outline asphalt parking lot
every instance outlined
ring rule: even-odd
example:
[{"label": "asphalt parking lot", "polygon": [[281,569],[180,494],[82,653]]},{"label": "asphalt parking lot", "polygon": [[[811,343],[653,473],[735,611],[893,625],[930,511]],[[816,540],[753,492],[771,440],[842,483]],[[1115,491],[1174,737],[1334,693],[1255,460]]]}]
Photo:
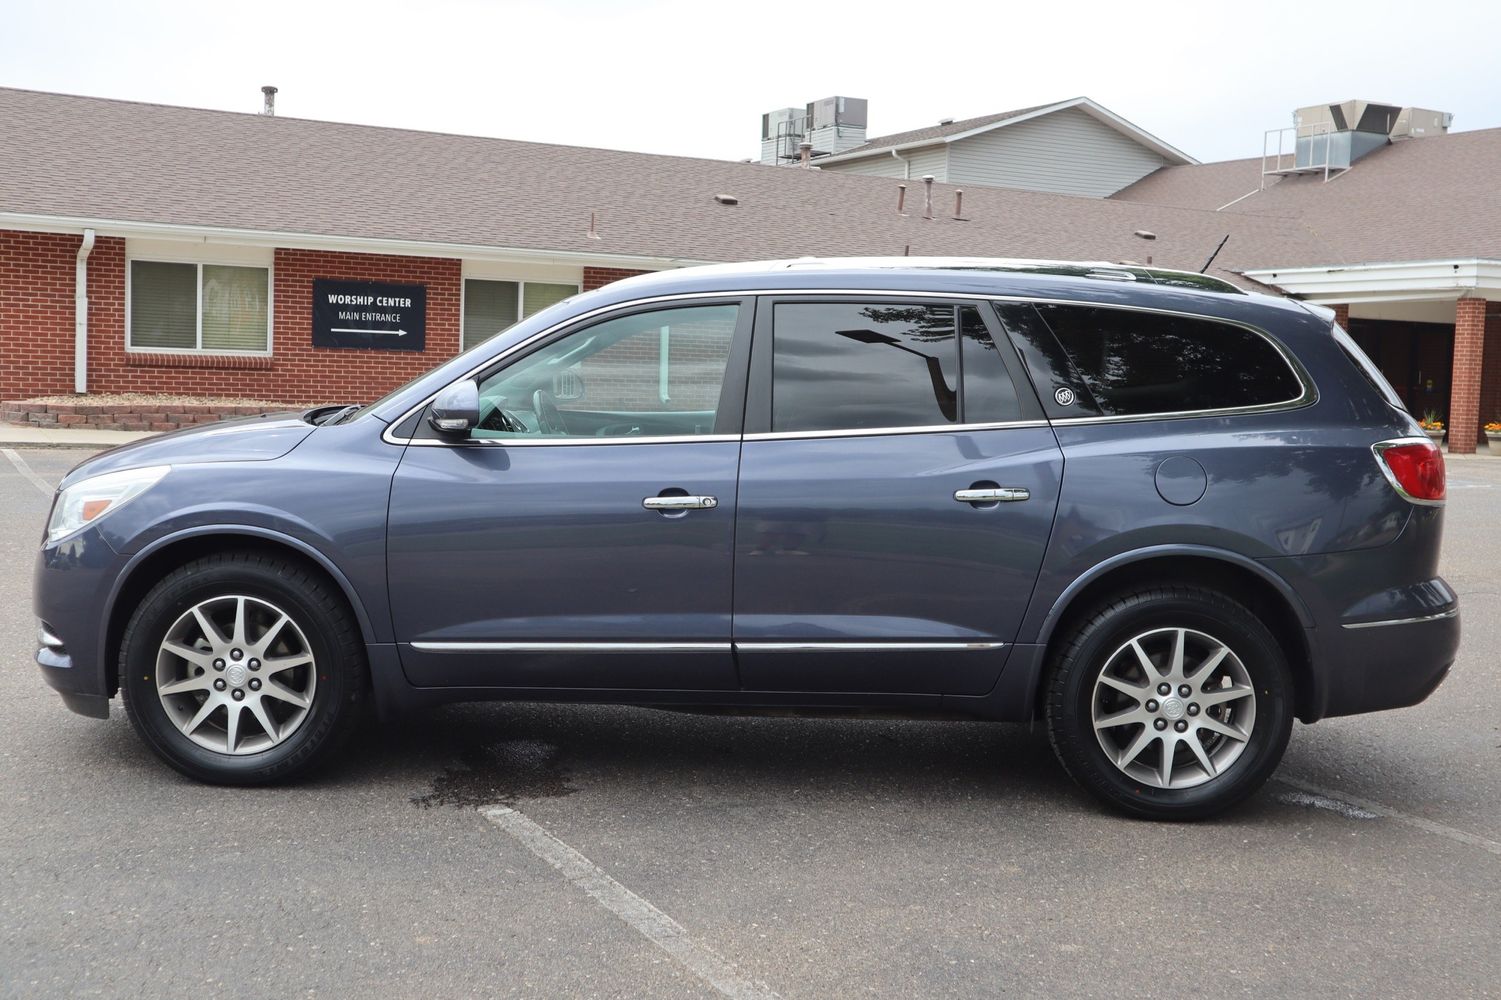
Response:
[{"label": "asphalt parking lot", "polygon": [[980,723],[717,718],[632,709],[495,704],[444,709],[388,732],[370,724],[338,765],[295,787],[241,792],[196,785],[158,764],[136,739],[117,702],[107,723],[70,715],[35,671],[29,575],[51,487],[83,452],[32,450],[0,456],[0,913],[0,997],[593,997],[1130,996],[1463,997],[1501,994],[1501,476],[1501,457],[1452,460],[1443,573],[1462,595],[1465,637],[1455,675],[1419,708],[1297,727],[1280,776],[1246,806],[1213,823],[1162,826],[1108,815],[1070,784],[1038,729]]}]

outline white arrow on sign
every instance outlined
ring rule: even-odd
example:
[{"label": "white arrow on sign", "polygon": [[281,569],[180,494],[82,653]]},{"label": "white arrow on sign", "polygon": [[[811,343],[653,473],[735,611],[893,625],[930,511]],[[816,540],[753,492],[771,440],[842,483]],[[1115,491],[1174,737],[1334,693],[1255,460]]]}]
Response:
[{"label": "white arrow on sign", "polygon": [[340,332],[362,334],[391,335],[402,336],[407,335],[407,331],[399,329],[394,331],[386,330],[352,329],[350,328],[330,328],[330,332]]}]

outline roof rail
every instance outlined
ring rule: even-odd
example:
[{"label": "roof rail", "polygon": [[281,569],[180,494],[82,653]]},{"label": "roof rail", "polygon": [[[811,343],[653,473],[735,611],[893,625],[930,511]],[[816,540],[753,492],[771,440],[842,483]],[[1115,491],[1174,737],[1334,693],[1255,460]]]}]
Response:
[{"label": "roof rail", "polygon": [[1128,263],[1048,260],[1044,259],[931,257],[868,257],[822,258],[809,257],[786,261],[787,268],[850,268],[931,269],[1041,274],[1115,281],[1141,281],[1159,285],[1230,294],[1245,295],[1246,291],[1223,279],[1196,272]]}]

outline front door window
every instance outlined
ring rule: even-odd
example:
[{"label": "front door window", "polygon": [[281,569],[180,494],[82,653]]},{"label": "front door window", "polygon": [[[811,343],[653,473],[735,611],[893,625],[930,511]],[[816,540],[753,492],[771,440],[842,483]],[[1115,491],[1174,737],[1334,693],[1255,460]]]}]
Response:
[{"label": "front door window", "polygon": [[569,334],[480,380],[480,422],[471,435],[477,439],[613,438],[626,437],[689,437],[713,434],[720,419],[720,402],[739,311],[738,303],[653,310],[612,318]]}]

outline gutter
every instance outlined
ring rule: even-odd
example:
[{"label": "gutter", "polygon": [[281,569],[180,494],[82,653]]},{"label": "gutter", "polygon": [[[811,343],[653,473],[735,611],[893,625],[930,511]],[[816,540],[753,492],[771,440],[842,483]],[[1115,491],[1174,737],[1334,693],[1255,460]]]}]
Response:
[{"label": "gutter", "polygon": [[660,270],[717,262],[699,259],[635,254],[608,254],[399,239],[353,237],[277,231],[29,214],[0,211],[0,228],[42,232],[77,233],[81,227],[89,227],[109,236],[157,239],[355,253],[424,256],[527,263],[531,262],[653,270]]},{"label": "gutter", "polygon": [[902,163],[904,167],[903,179],[910,179],[910,160],[900,156],[896,147],[890,148],[890,155],[895,159]]},{"label": "gutter", "polygon": [[96,234],[94,229],[86,227],[83,231],[83,238],[77,253],[75,268],[75,333],[74,356],[74,393],[87,393],[87,345],[88,323],[87,260],[95,244]]}]

